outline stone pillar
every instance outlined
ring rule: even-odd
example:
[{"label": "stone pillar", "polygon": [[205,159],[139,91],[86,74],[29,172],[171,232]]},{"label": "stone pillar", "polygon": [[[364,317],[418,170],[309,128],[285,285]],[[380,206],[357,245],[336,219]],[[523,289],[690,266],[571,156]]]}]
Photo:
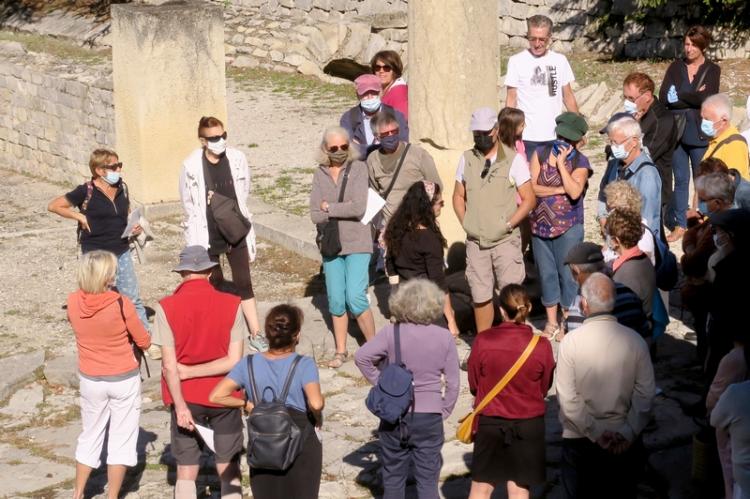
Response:
[{"label": "stone pillar", "polygon": [[409,0],[408,68],[410,141],[424,147],[434,158],[445,188],[444,198],[446,202],[441,218],[441,227],[450,244],[464,239],[465,235],[454,214],[451,201],[455,180],[455,171],[461,153],[470,147],[473,141],[469,128],[470,114],[476,107],[487,106],[497,109],[499,104],[499,70],[498,3],[492,0],[443,0],[438,8],[433,0]]},{"label": "stone pillar", "polygon": [[179,200],[178,179],[182,160],[199,145],[196,126],[201,116],[214,115],[226,123],[227,110],[226,95],[223,12],[220,6],[196,1],[182,1],[159,5],[125,4],[111,5],[114,103],[117,152],[125,165],[123,173],[135,200],[148,205]]}]

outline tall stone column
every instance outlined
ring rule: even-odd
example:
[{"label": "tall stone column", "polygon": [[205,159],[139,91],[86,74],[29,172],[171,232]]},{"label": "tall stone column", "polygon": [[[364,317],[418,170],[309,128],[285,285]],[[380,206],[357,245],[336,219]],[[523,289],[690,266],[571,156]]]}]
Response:
[{"label": "tall stone column", "polygon": [[465,235],[452,209],[451,199],[455,182],[455,171],[461,153],[470,147],[473,141],[469,128],[470,115],[476,107],[487,106],[497,109],[499,102],[499,68],[498,3],[493,0],[442,0],[438,5],[432,0],[409,0],[408,68],[410,141],[424,147],[434,158],[446,191],[443,196],[446,202],[441,218],[441,227],[450,244],[464,239]]},{"label": "tall stone column", "polygon": [[178,179],[182,160],[199,145],[197,137],[197,123],[202,116],[213,115],[225,122],[227,117],[223,16],[221,7],[203,2],[185,1],[160,5],[120,4],[112,5],[112,44],[115,121],[117,151],[125,166],[123,172],[135,200],[148,205],[179,200]]}]

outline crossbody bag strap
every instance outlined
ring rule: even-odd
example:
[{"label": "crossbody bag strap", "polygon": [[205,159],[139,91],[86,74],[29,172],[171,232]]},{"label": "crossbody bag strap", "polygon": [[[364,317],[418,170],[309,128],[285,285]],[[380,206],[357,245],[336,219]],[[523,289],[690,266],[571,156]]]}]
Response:
[{"label": "crossbody bag strap", "polygon": [[147,378],[151,378],[150,369],[148,363],[144,355],[142,350],[136,345],[134,340],[131,335],[127,326],[127,322],[125,318],[124,311],[124,304],[122,296],[120,295],[117,300],[119,305],[120,310],[122,319],[126,329],[127,333],[132,346],[140,368],[141,363],[145,364]]},{"label": "crossbody bag strap", "polygon": [[[254,404],[258,404],[260,400],[253,372],[253,359],[254,355],[249,355],[247,359],[247,365],[249,380],[250,389],[252,393],[253,401]],[[246,393],[246,399],[248,399],[247,392]]]},{"label": "crossbody bag strap", "polygon": [[521,355],[509,370],[481,401],[473,411],[475,414],[479,414],[507,385],[513,378],[521,368],[529,357],[538,343],[540,336],[534,335]]},{"label": "crossbody bag strap", "polygon": [[383,195],[383,199],[387,201],[387,199],[393,188],[395,184],[409,149],[411,144],[407,143],[403,152],[399,160],[397,167],[389,185]]},{"label": "crossbody bag strap", "polygon": [[280,401],[286,402],[290,388],[296,369],[302,358],[302,355],[297,354],[292,364],[289,372],[286,379],[280,396]]},{"label": "crossbody bag strap", "polygon": [[705,69],[701,74],[696,85],[693,87],[696,92],[698,92],[704,81],[706,75],[709,69],[709,65],[707,63]]},{"label": "crossbody bag strap", "polygon": [[717,144],[708,157],[709,158],[713,157],[720,148],[725,145],[732,142],[739,141],[746,142],[745,138],[740,134],[733,134],[728,137]]},{"label": "crossbody bag strap", "polygon": [[352,163],[350,161],[345,169],[344,174],[342,181],[341,186],[339,193],[338,201],[339,203],[343,202],[343,200],[348,179]]}]

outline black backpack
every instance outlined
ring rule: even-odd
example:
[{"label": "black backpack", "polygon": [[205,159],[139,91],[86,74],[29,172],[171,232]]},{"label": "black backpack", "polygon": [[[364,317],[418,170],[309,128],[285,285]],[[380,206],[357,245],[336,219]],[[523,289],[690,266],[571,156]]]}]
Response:
[{"label": "black backpack", "polygon": [[[248,443],[247,458],[250,468],[284,471],[290,467],[302,450],[303,440],[303,433],[293,420],[285,403],[295,371],[302,357],[298,354],[293,362],[284,384],[280,398],[277,398],[273,388],[269,386],[265,387],[260,397],[256,385],[252,367],[253,355],[247,359],[249,379],[254,403],[254,407],[247,418]],[[263,396],[267,390],[271,390],[273,397],[271,401],[264,401]]]}]

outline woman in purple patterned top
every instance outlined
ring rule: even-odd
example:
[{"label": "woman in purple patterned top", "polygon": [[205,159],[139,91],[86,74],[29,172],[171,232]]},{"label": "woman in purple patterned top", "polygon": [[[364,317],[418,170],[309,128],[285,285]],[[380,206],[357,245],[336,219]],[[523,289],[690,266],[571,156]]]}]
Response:
[{"label": "woman in purple patterned top", "polygon": [[558,306],[562,306],[563,315],[576,297],[577,285],[565,263],[565,257],[572,247],[583,241],[583,203],[591,169],[588,159],[578,149],[589,127],[581,115],[571,112],[565,112],[556,118],[556,129],[557,139],[553,144],[537,148],[532,157],[530,166],[532,186],[537,197],[537,205],[530,215],[533,252],[537,266],[542,289],[542,302],[546,309],[547,323],[543,331],[546,336],[559,340],[562,332],[558,318]]}]

